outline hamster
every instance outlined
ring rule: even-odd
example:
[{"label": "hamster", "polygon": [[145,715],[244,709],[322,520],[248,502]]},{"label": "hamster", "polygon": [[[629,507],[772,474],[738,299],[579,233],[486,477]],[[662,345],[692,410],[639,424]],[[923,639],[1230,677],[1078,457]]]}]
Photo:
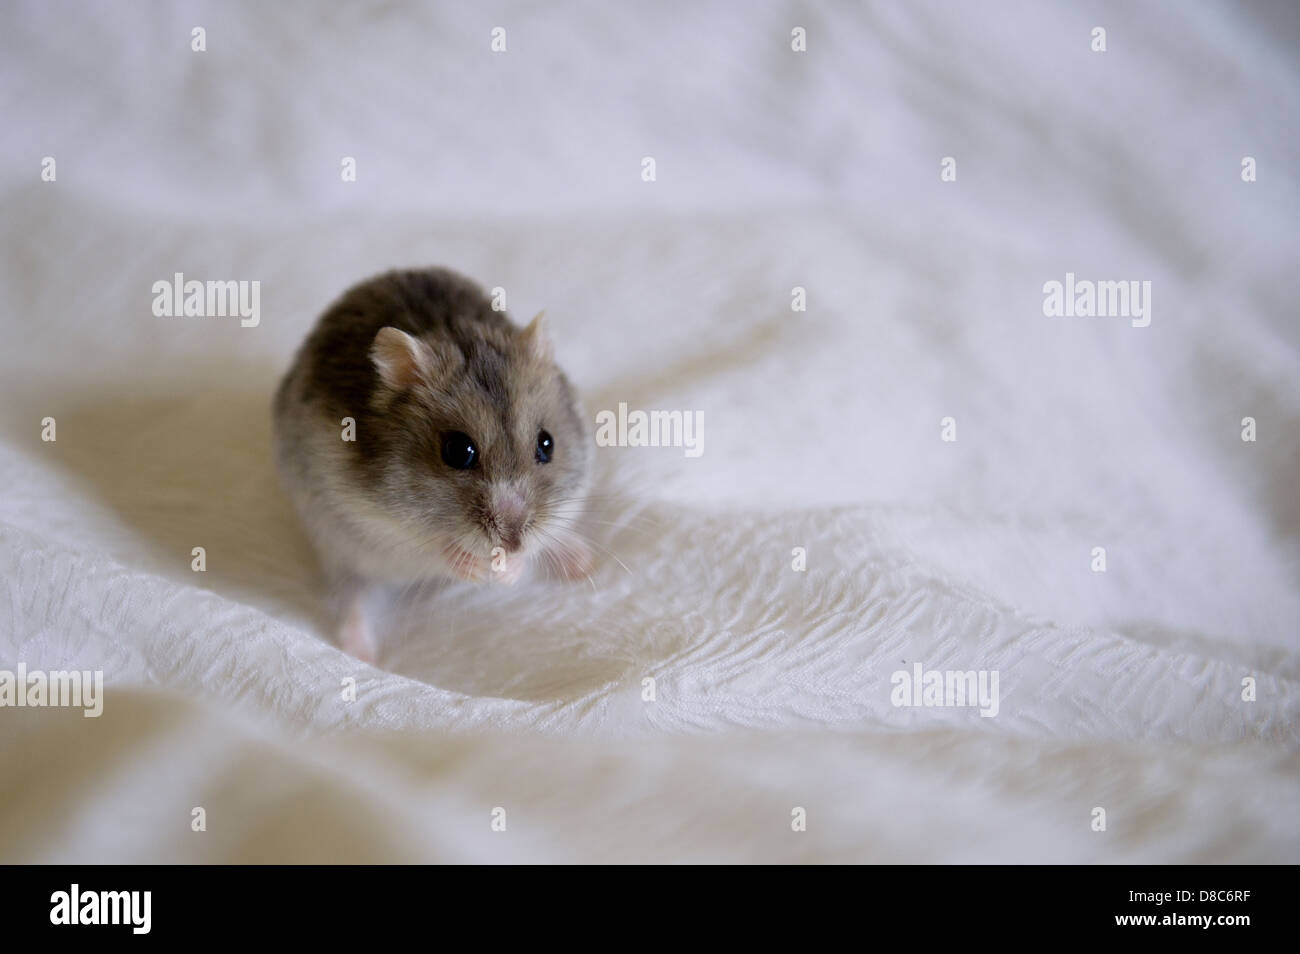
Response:
[{"label": "hamster", "polygon": [[299,350],[275,395],[273,439],[277,469],[327,573],[343,648],[360,659],[374,661],[377,647],[367,611],[368,596],[377,586],[436,580],[515,582],[531,560],[541,557],[565,579],[583,579],[592,567],[592,552],[574,529],[589,481],[592,452],[573,386],[557,366],[541,313],[522,330],[499,312],[476,284],[448,269],[391,271],[355,285],[325,311]]}]

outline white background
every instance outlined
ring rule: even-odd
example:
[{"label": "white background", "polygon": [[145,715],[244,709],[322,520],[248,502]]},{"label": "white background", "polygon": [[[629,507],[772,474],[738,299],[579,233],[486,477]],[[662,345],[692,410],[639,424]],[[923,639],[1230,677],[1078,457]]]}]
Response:
[{"label": "white background", "polygon": [[[1300,19],[1283,4],[559,4],[173,4],[168,6],[32,3],[12,7],[0,43],[3,280],[0,292],[0,668],[104,669],[106,714],[0,709],[0,797],[0,858],[7,861],[369,860],[1299,861],[1300,327],[1295,303]],[[594,583],[418,593],[389,620],[380,670],[360,665],[333,648],[313,560],[269,464],[269,396],[315,316],[350,283],[392,266],[446,264],[506,293],[516,319],[546,308],[560,359],[594,411],[618,405],[702,411],[705,455],[690,461],[678,449],[601,449],[589,532],[603,553]],[[890,673],[914,665],[1001,673],[1001,713],[892,707]],[[262,321],[154,318],[151,285],[180,271],[188,278],[261,281]],[[1151,281],[1152,321],[1044,317],[1042,285],[1070,271],[1085,279]],[[492,27],[506,28],[508,53],[489,51]],[[192,807],[207,808],[209,831],[190,831]],[[42,417],[57,418],[57,443],[40,441]],[[207,548],[207,573],[190,571],[192,547]],[[508,809],[507,833],[488,829],[495,806]],[[794,806],[808,809],[808,831],[789,830]],[[356,157],[358,181],[340,181],[342,157]],[[807,288],[808,311],[791,312],[792,287]],[[40,181],[42,157],[56,157],[57,182]],[[942,157],[957,159],[957,181],[940,182]],[[1258,182],[1241,181],[1242,157],[1256,158]],[[793,27],[807,29],[807,53],[790,50]],[[791,548],[807,548],[807,572],[791,570]],[[1108,52],[1091,51],[1093,27],[1106,27]],[[192,27],[206,28],[206,53],[190,50]],[[657,182],[641,181],[642,157],[656,158]],[[1107,809],[1107,832],[1090,830],[1093,807]],[[956,418],[958,441],[939,440],[945,416]]]}]

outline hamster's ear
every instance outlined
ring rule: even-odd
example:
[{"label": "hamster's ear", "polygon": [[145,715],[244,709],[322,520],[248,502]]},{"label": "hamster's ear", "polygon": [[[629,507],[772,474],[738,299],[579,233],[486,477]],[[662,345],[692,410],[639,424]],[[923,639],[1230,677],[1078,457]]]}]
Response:
[{"label": "hamster's ear", "polygon": [[546,326],[544,318],[545,312],[541,311],[534,318],[520,333],[520,341],[526,352],[544,361],[553,361],[553,349]]},{"label": "hamster's ear", "polygon": [[383,327],[377,333],[370,349],[370,354],[383,385],[396,392],[406,391],[420,376],[427,374],[427,359],[423,348],[419,341],[410,335],[394,327]]}]

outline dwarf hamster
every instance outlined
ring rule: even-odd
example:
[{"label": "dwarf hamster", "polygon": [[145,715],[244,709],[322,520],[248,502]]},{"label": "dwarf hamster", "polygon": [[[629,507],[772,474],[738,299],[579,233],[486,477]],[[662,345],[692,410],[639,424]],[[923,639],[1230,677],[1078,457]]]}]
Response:
[{"label": "dwarf hamster", "polygon": [[582,508],[592,456],[573,387],[555,363],[542,314],[521,330],[472,282],[448,269],[391,271],[353,286],[325,311],[299,350],[277,392],[273,407],[275,456],[280,476],[317,550],[331,585],[342,646],[357,657],[373,661],[376,647],[365,600],[374,585],[442,579],[513,582],[532,558],[541,556],[565,578],[583,578],[591,568],[591,552],[572,528]]}]

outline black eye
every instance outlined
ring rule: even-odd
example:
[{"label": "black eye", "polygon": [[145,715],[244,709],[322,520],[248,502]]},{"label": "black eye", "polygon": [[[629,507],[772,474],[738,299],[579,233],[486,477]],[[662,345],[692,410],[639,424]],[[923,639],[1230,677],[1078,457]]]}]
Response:
[{"label": "black eye", "polygon": [[443,462],[454,469],[463,470],[473,467],[477,460],[478,452],[471,438],[462,432],[449,432],[442,435],[441,454]]},{"label": "black eye", "polygon": [[551,460],[554,449],[554,442],[550,434],[546,430],[541,430],[538,435],[536,447],[535,458],[538,463],[547,463]]}]

